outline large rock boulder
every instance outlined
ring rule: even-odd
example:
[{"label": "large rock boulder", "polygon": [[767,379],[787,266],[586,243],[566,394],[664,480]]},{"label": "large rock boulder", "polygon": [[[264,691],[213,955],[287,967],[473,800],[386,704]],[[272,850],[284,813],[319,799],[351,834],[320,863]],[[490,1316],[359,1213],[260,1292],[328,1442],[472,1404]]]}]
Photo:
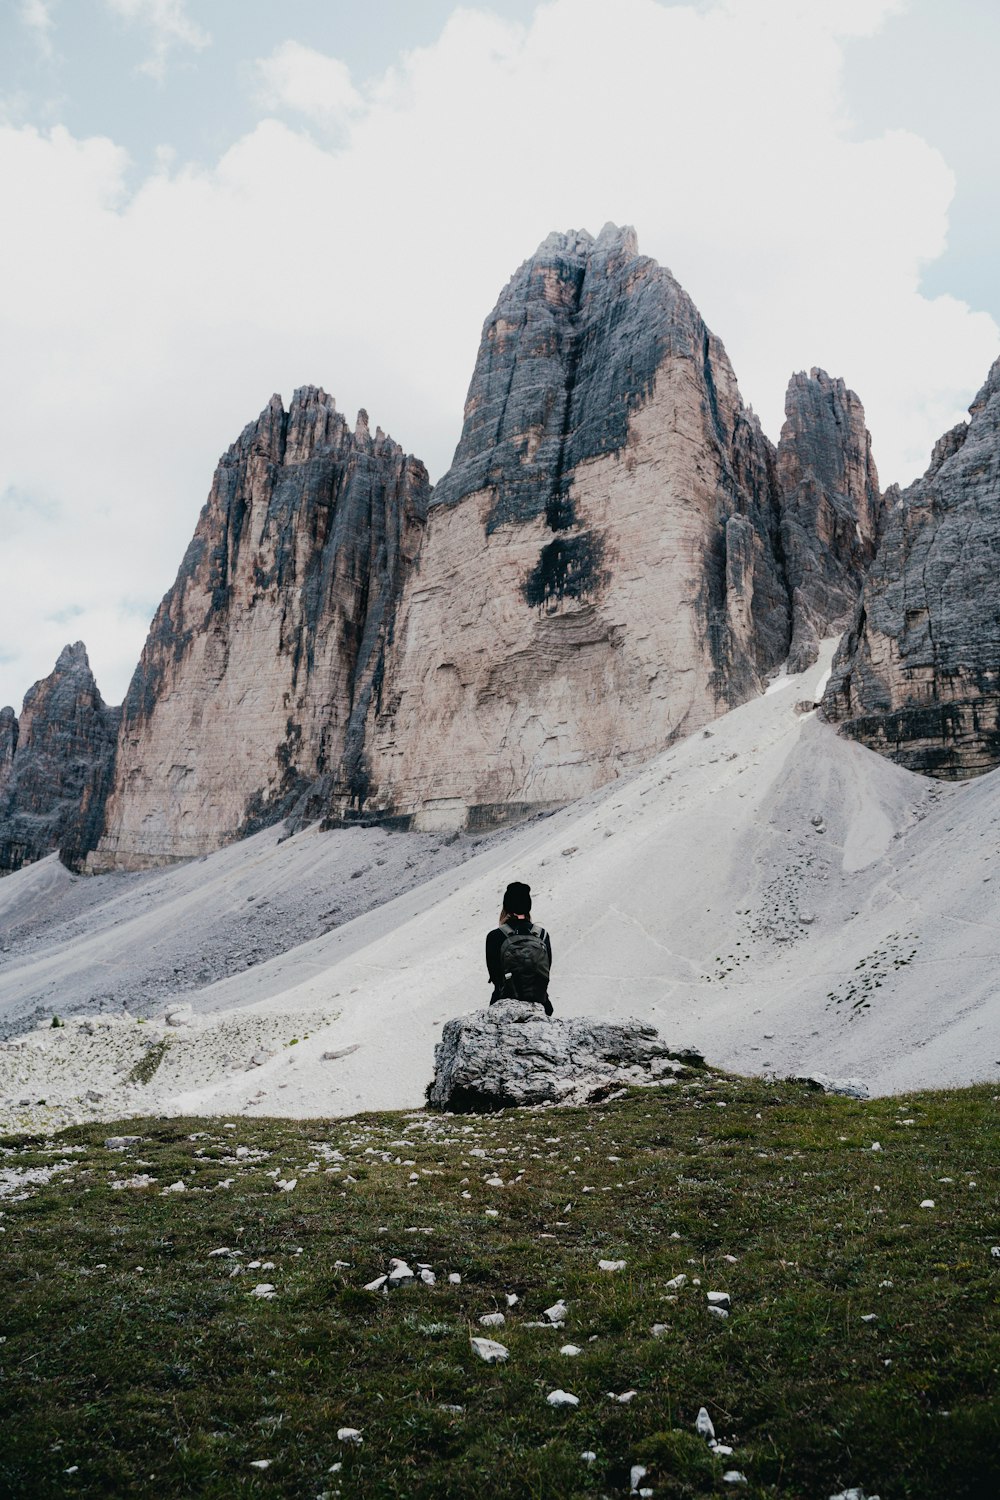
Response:
[{"label": "large rock boulder", "polygon": [[548,1019],[538,1006],[505,1001],[448,1022],[435,1052],[435,1076],[426,1093],[430,1106],[455,1111],[484,1111],[514,1106],[560,1103],[585,1103],[605,1096],[619,1086],[662,1082],[685,1073],[689,1065],[701,1065],[704,1059],[692,1049],[669,1049],[652,1027],[633,1019],[612,1025],[585,1018]]},{"label": "large rock boulder", "polygon": [[947,779],[965,779],[1000,766],[1000,586],[996,572],[1000,546],[1000,359],[970,408],[970,422],[950,430],[937,443],[927,473],[902,493],[891,512],[851,626],[839,646],[821,712],[844,733],[914,771]]}]

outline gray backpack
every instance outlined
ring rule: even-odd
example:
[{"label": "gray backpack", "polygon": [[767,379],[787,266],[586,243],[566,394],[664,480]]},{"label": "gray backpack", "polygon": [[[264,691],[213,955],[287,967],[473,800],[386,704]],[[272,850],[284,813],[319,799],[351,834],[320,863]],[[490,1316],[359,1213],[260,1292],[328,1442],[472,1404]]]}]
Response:
[{"label": "gray backpack", "polygon": [[503,922],[499,928],[504,934],[500,955],[504,973],[510,976],[504,987],[504,992],[512,988],[514,998],[527,1002],[542,1002],[547,996],[550,967],[544,929],[533,924],[529,931],[519,931]]}]

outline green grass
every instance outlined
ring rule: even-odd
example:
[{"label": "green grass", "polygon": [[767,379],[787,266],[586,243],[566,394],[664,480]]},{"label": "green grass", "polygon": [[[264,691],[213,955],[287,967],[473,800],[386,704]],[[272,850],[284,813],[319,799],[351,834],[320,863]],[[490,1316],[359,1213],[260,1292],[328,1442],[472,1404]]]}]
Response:
[{"label": "green grass", "polygon": [[[853,1484],[889,1500],[994,1498],[1000,1490],[1000,1420],[996,1187],[997,1095],[988,1087],[859,1103],[810,1093],[802,1086],[707,1075],[692,1083],[585,1109],[509,1112],[489,1118],[405,1114],[320,1122],[151,1120],[3,1141],[0,1169],[72,1164],[22,1201],[1,1200],[0,1496],[388,1496],[396,1498],[627,1496],[632,1464],[648,1467],[643,1483],[660,1498],[726,1494],[822,1500]],[[431,1264],[439,1280],[383,1294],[363,1291],[395,1255]],[[497,1338],[511,1350],[506,1365],[486,1367],[468,1343],[478,1333]],[[693,1428],[703,1404],[733,1457],[717,1459]],[[570,1306],[565,1329],[526,1327],[560,1296]],[[230,1276],[235,1257],[208,1257],[223,1245],[275,1266]],[[707,1314],[707,1290],[729,1291],[733,1312],[725,1322]],[[103,1137],[123,1131],[147,1138],[123,1154],[105,1151]],[[555,1411],[544,1398],[557,1386],[579,1395],[579,1407]],[[109,1186],[141,1172],[158,1179],[147,1189]],[[363,1429],[360,1449],[337,1441],[341,1426]],[[480,1328],[481,1313],[505,1311],[503,1329]],[[258,1281],[276,1285],[273,1302],[248,1295]],[[728,1467],[747,1475],[747,1488],[721,1483]],[[665,1283],[681,1272],[689,1279],[673,1301]],[[623,1272],[600,1272],[598,1259],[625,1259]],[[567,1341],[583,1347],[576,1359],[558,1353]],[[298,1185],[280,1192],[271,1173]],[[188,1191],[159,1195],[178,1179]],[[635,1389],[628,1405],[608,1396]]]}]

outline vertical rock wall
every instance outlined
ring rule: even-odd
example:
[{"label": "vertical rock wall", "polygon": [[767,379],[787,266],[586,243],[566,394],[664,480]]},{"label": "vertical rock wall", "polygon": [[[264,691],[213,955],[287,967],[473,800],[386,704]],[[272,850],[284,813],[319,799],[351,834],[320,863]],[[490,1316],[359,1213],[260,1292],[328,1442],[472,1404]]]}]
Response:
[{"label": "vertical rock wall", "polygon": [[949,431],[936,445],[928,472],[901,495],[887,520],[885,533],[851,624],[839,648],[822,707],[824,715],[850,736],[913,770],[950,779],[972,777],[1000,764],[1000,359],[970,409],[970,422]]},{"label": "vertical rock wall", "polygon": [[874,557],[882,525],[883,504],[861,401],[842,381],[815,367],[808,374],[798,373],[790,379],[785,402],[786,419],[779,440],[775,464],[781,514],[781,545],[792,604],[792,637],[787,670],[798,673],[815,661],[820,638],[849,625],[866,571]]},{"label": "vertical rock wall", "polygon": [[107,774],[113,759],[119,711],[104,704],[91,671],[85,647],[79,642],[64,647],[51,674],[28,690],[19,720],[9,707],[0,712],[0,873],[8,873],[52,852],[74,826],[88,785]]},{"label": "vertical rock wall", "polygon": [[429,491],[425,468],[378,430],[372,437],[364,411],[352,431],[322,389],[298,389],[287,413],[277,395],[224,456],[175,583],[159,608],[123,707],[116,776],[106,807],[103,836],[88,861],[88,869],[134,868],[211,851],[231,839],[284,816],[319,780],[350,789],[358,777],[361,734],[372,690],[381,677],[385,639],[396,596],[420,544]]}]

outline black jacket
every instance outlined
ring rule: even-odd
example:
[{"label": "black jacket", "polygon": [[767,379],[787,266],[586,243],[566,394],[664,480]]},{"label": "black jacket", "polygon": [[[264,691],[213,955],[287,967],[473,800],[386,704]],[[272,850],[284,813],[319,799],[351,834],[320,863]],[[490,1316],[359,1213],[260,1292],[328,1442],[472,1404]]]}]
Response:
[{"label": "black jacket", "polygon": [[[506,935],[501,928],[497,927],[488,933],[486,940],[486,961],[490,980],[494,988],[493,999],[498,999],[506,978],[501,960],[502,945]],[[533,924],[530,919],[521,921],[511,916],[508,920],[508,925],[516,931],[529,932]],[[552,960],[551,941],[548,932],[543,929],[545,945],[548,953],[550,967]]]}]

